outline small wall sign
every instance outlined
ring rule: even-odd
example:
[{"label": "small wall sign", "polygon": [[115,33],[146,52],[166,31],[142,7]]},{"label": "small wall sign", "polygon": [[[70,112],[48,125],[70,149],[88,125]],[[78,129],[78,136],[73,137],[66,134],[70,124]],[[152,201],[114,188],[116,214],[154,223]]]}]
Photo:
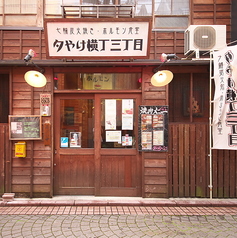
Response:
[{"label": "small wall sign", "polygon": [[51,94],[40,94],[40,115],[43,116],[51,116]]}]

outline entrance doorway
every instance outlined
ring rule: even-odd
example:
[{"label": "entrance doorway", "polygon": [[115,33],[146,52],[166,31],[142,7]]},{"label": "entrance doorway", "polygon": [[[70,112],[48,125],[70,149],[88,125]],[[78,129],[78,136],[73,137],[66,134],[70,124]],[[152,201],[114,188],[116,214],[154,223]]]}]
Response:
[{"label": "entrance doorway", "polygon": [[85,195],[108,196],[141,196],[141,156],[137,149],[138,123],[138,107],[141,95],[137,93],[128,94],[120,93],[93,93],[91,94],[79,92],[80,93],[63,94],[65,93],[56,94],[54,102],[55,108],[55,126],[54,130],[55,136],[54,175],[54,195]]}]

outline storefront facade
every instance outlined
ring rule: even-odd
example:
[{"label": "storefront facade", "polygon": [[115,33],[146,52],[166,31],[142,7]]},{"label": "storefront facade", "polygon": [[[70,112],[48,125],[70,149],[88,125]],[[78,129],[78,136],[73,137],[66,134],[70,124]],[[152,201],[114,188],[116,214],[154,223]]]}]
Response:
[{"label": "storefront facade", "polygon": [[[128,196],[133,197],[206,197],[210,195],[209,186],[209,90],[210,68],[209,60],[202,59],[196,60],[188,59],[184,60],[184,30],[152,31],[150,28],[148,49],[146,57],[117,56],[115,52],[111,56],[83,57],[74,57],[65,55],[60,57],[50,57],[46,29],[33,27],[15,28],[2,27],[0,31],[1,35],[1,88],[2,92],[0,132],[4,142],[0,147],[2,153],[0,182],[2,194],[9,192],[15,193],[17,197],[50,197],[58,195]],[[236,151],[218,151],[214,152],[213,197],[236,197]],[[192,1],[190,5],[192,10],[190,25],[227,25],[227,42],[230,41],[230,1],[224,0],[220,2],[201,3],[203,1]],[[141,137],[141,106],[148,108],[167,108],[168,118],[167,131],[168,135],[156,144],[164,146],[154,151],[144,148],[149,140]],[[40,115],[40,138],[20,138],[13,130],[7,115],[19,118]],[[47,82],[46,87],[36,88],[28,85],[24,79],[25,72],[38,69],[43,69]],[[152,86],[151,81],[155,68],[173,71],[174,77],[170,84],[160,87]],[[26,157],[17,157],[15,144],[22,141],[26,143]],[[162,64],[159,56],[163,53],[176,53],[178,59]],[[38,54],[30,61],[25,63],[24,58],[30,48]],[[206,6],[215,17],[207,17],[202,11]],[[49,96],[47,107],[42,107],[42,98]],[[59,18],[54,22],[62,23]],[[111,23],[120,21],[111,19]],[[7,102],[2,98],[9,98]],[[146,21],[151,20],[147,16]],[[102,22],[98,18],[97,23]]]}]

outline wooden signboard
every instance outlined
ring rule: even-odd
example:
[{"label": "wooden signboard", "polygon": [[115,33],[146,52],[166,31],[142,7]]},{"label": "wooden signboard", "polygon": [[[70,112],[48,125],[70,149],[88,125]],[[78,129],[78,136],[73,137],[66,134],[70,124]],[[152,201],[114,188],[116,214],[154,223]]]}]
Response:
[{"label": "wooden signboard", "polygon": [[167,152],[168,150],[168,106],[139,106],[139,151],[148,151]]},{"label": "wooden signboard", "polygon": [[9,134],[10,140],[38,140],[42,139],[41,117],[42,116],[29,115],[25,116],[21,115],[22,116],[9,116]]},{"label": "wooden signboard", "polygon": [[151,18],[118,18],[108,19],[104,18],[96,19],[89,18],[87,19],[51,18],[44,20],[46,47],[47,58],[56,58],[63,59],[61,58],[78,59],[87,58],[94,59],[109,58],[114,59],[118,58],[129,59],[131,58],[136,59],[144,59],[149,58],[151,37]]}]

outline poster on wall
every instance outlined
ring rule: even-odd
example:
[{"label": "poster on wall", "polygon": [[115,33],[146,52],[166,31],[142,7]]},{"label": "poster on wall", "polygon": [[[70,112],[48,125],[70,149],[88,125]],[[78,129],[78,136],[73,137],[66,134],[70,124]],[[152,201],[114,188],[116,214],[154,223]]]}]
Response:
[{"label": "poster on wall", "polygon": [[152,151],[167,152],[168,150],[168,106],[139,106],[139,151]]},{"label": "poster on wall", "polygon": [[116,100],[114,99],[110,100],[106,99],[108,100],[105,100],[105,130],[115,130],[116,128]]},{"label": "poster on wall", "polygon": [[122,130],[133,130],[133,99],[123,99],[122,102]]}]

